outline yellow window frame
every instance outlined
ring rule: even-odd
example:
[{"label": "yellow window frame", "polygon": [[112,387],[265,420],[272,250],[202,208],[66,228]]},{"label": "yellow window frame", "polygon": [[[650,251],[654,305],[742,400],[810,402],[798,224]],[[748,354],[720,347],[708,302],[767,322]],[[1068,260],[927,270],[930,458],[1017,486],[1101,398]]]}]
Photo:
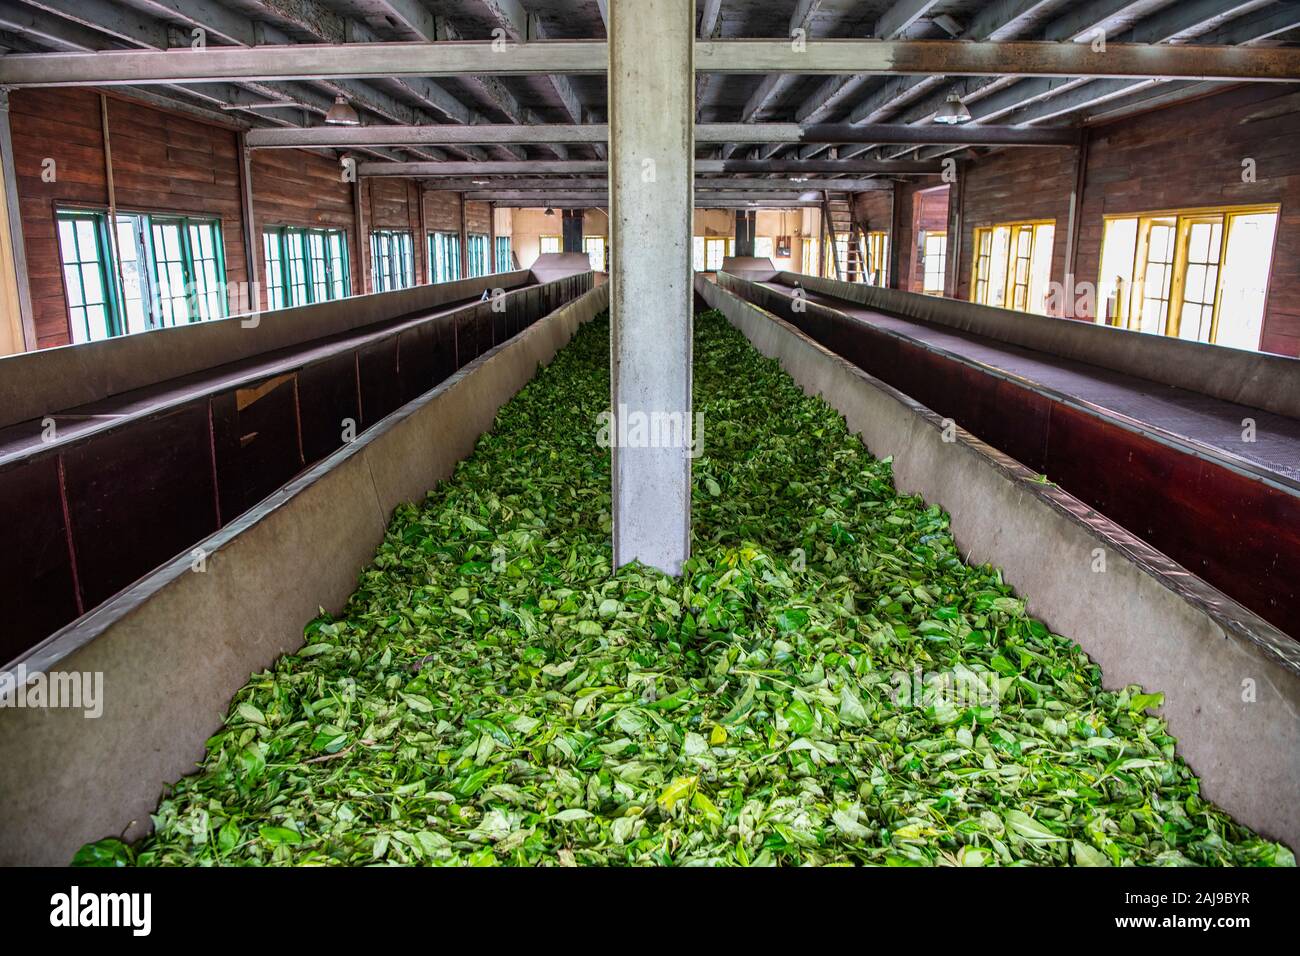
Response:
[{"label": "yellow window frame", "polygon": [[[1032,283],[1032,266],[1038,227],[1048,226],[1056,228],[1056,220],[1048,218],[998,223],[976,228],[974,232],[974,255],[973,272],[969,295],[970,302],[987,305],[992,303],[993,281],[998,281],[1003,294],[1001,307],[1027,311],[1028,297]],[[1008,229],[1010,233],[1006,265],[1002,277],[992,277],[992,246],[995,233],[1000,229]],[[1019,236],[1027,231],[1029,239],[1028,264],[1025,283],[1016,283],[1016,265]],[[1020,287],[1024,289],[1024,308],[1014,305],[1016,292]]]},{"label": "yellow window frame", "polygon": [[888,233],[882,229],[866,233],[867,266],[869,275],[878,277],[879,286],[888,286],[888,265],[887,261]]},{"label": "yellow window frame", "polygon": [[[1225,269],[1232,224],[1236,218],[1249,215],[1272,214],[1280,217],[1281,205],[1277,203],[1222,207],[1198,207],[1141,212],[1107,214],[1103,218],[1103,239],[1098,262],[1105,263],[1105,222],[1137,219],[1138,226],[1131,285],[1120,301],[1115,325],[1129,329],[1140,329],[1145,296],[1134,298],[1134,292],[1138,287],[1145,291],[1151,227],[1159,221],[1175,220],[1174,257],[1168,302],[1168,314],[1163,335],[1179,338],[1186,288],[1191,230],[1194,224],[1217,222],[1222,226],[1216,277],[1209,343],[1217,342]],[[1099,288],[1104,277],[1099,275]]]}]

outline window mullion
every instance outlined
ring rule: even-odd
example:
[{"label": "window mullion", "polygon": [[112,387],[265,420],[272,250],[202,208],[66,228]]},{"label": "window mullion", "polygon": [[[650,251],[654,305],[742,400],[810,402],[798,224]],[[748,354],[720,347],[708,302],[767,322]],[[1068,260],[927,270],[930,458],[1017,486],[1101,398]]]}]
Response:
[{"label": "window mullion", "polygon": [[1182,313],[1185,305],[1186,277],[1190,251],[1191,218],[1180,216],[1177,220],[1174,257],[1172,267],[1173,273],[1169,293],[1169,318],[1166,325],[1166,335],[1172,337],[1180,337]]}]

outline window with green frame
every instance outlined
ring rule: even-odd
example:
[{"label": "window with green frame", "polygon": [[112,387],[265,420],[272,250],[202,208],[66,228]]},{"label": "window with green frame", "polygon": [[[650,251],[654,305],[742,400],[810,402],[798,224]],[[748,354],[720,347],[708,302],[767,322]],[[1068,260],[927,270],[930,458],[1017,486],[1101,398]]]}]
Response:
[{"label": "window with green frame", "polygon": [[512,241],[510,236],[496,236],[496,250],[495,273],[508,272],[513,271],[512,252]]},{"label": "window with green frame", "polygon": [[268,309],[272,310],[341,299],[350,295],[350,273],[345,230],[290,227],[266,228],[263,233],[264,256]]},{"label": "window with green frame", "polygon": [[459,233],[436,232],[428,234],[428,260],[430,264],[430,282],[441,283],[461,279],[461,266]]},{"label": "window with green frame", "polygon": [[106,214],[97,212],[60,211],[57,216],[63,274],[73,342],[78,343],[98,340],[121,334],[114,294],[115,283],[109,280],[113,270]]},{"label": "window with green frame", "polygon": [[469,277],[483,276],[490,273],[488,260],[489,236],[482,234],[468,234],[467,239],[467,273]]},{"label": "window with green frame", "polygon": [[56,217],[73,342],[94,341],[122,334],[217,318],[226,315],[227,305],[222,235],[219,220],[160,214],[118,212],[111,236],[108,214],[103,210],[57,209]]},{"label": "window with green frame", "polygon": [[376,230],[371,232],[372,282],[374,292],[390,291],[407,288],[414,284],[414,265],[411,232],[392,230]]},{"label": "window with green frame", "polygon": [[154,318],[159,326],[171,326],[221,317],[225,314],[224,264],[219,223],[215,221],[166,216],[148,216],[155,286]]}]

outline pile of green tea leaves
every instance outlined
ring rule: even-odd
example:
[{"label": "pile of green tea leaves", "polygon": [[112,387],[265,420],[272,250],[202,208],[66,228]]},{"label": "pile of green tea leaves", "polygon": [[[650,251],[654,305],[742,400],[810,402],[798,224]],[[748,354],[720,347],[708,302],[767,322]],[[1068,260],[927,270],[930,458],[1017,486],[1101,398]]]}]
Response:
[{"label": "pile of green tea leaves", "polygon": [[996,569],[963,564],[940,509],[894,491],[889,461],[875,461],[829,405],[809,397],[715,313],[696,324],[696,401],[705,423],[704,454],[694,462],[694,554],[680,580],[636,567],[611,568],[610,455],[596,443],[598,413],[608,407],[608,319],[593,321],[505,408],[469,460],[420,504],[402,507],[344,612],[310,623],[305,646],[241,689],[198,772],[174,785],[157,808],[155,833],[132,848],[110,840],[83,849],[81,862],[160,864],[688,865],[869,864],[1293,865],[1289,849],[1260,838],[1205,801],[1160,718],[1148,714],[1160,695],[1102,689],[1100,672],[1074,644],[1030,618]]}]

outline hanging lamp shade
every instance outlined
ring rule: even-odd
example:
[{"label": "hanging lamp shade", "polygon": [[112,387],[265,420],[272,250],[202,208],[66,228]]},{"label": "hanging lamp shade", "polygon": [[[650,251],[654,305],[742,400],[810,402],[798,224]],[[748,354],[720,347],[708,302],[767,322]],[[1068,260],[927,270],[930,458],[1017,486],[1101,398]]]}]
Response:
[{"label": "hanging lamp shade", "polygon": [[338,95],[326,114],[324,122],[329,125],[360,126],[360,118],[357,112],[343,95]]},{"label": "hanging lamp shade", "polygon": [[940,107],[935,116],[935,122],[946,125],[959,125],[970,121],[972,117],[968,109],[962,102],[958,94],[954,93],[949,95],[944,104]]}]

